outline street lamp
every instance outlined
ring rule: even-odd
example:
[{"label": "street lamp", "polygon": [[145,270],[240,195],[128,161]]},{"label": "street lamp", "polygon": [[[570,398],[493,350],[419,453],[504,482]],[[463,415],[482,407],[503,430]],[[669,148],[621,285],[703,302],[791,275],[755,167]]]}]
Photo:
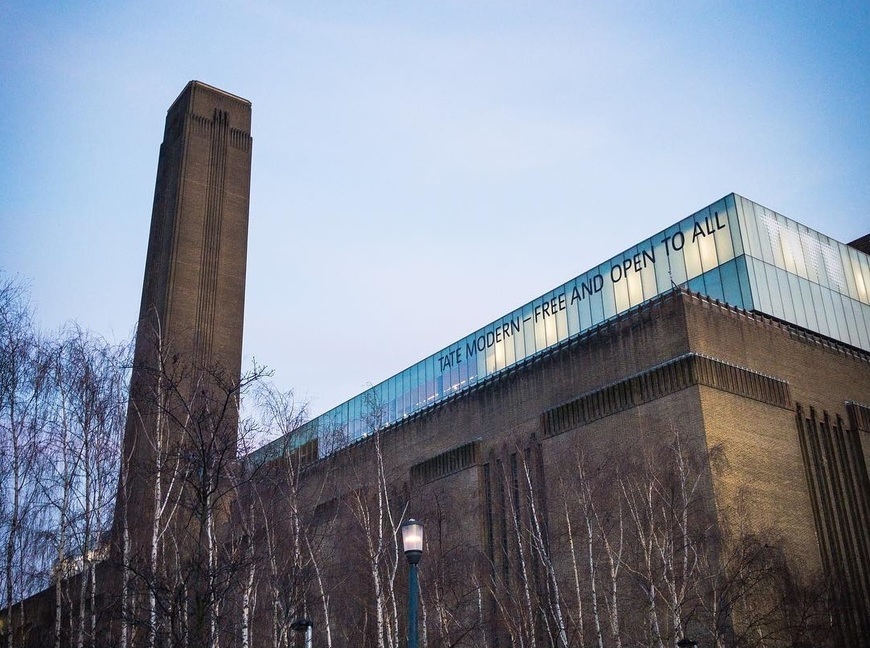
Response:
[{"label": "street lamp", "polygon": [[408,648],[418,648],[417,600],[418,594],[418,582],[417,567],[423,552],[423,524],[413,519],[409,519],[401,527],[404,552],[409,564],[409,603]]},{"label": "street lamp", "polygon": [[678,648],[697,648],[697,643],[693,640],[684,637],[684,638],[680,639],[677,643]]},{"label": "street lamp", "polygon": [[309,619],[305,618],[301,618],[291,623],[291,629],[300,633],[305,633],[305,648],[312,648],[312,634],[313,622]]}]

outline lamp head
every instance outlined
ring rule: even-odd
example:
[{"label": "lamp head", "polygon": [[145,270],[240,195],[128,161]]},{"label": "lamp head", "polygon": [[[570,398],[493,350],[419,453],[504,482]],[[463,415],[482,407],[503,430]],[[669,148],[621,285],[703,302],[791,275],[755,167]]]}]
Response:
[{"label": "lamp head", "polygon": [[417,564],[422,556],[423,548],[423,524],[413,519],[408,519],[401,527],[404,552],[408,560],[409,564]]},{"label": "lamp head", "polygon": [[677,643],[678,648],[696,648],[698,643],[693,640],[684,637],[684,638],[680,639]]},{"label": "lamp head", "polygon": [[303,633],[306,632],[309,627],[313,627],[313,622],[309,619],[305,618],[301,618],[294,621],[291,625],[291,629],[297,632]]}]

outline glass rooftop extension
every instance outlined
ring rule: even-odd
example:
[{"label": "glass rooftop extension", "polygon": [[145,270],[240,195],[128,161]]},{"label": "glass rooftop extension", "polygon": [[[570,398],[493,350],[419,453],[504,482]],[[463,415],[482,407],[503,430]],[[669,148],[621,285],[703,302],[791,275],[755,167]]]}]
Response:
[{"label": "glass rooftop extension", "polygon": [[869,256],[736,194],[731,194],[491,323],[303,425],[299,429],[260,448],[248,457],[255,462],[270,459],[317,439],[317,454],[321,457],[470,388],[484,380],[575,337],[620,314],[678,286],[746,310],[760,312],[870,352],[870,260]]}]

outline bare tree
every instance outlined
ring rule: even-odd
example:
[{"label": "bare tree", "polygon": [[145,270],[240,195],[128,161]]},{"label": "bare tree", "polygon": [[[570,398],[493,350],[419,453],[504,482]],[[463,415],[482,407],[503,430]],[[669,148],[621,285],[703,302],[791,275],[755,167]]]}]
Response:
[{"label": "bare tree", "polygon": [[[34,330],[25,292],[21,285],[0,275],[0,535],[2,539],[4,560],[1,578],[7,627],[12,628],[13,603],[31,593],[35,585],[40,582],[38,558],[28,549],[36,539],[32,534],[36,522],[38,497],[38,454],[45,387],[45,374],[39,340]],[[6,639],[8,648],[13,648],[14,634],[9,632]]]},{"label": "bare tree", "polygon": [[395,587],[400,551],[398,535],[404,513],[396,511],[391,496],[381,444],[380,430],[374,432],[367,442],[371,447],[374,456],[368,461],[375,475],[364,475],[357,471],[358,487],[353,490],[348,503],[364,540],[364,554],[372,592],[376,626],[376,645],[380,648],[395,648],[399,642],[399,621]]},{"label": "bare tree", "polygon": [[[304,502],[318,500],[324,484],[323,480],[307,479],[308,493],[302,494],[302,475],[306,468],[317,459],[318,439],[311,430],[301,427],[307,419],[306,407],[297,404],[292,392],[281,392],[264,382],[255,390],[255,405],[259,419],[259,428],[271,437],[279,436],[283,445],[281,457],[260,469],[259,475],[249,485],[254,508],[250,520],[252,537],[258,545],[259,562],[256,569],[265,584],[265,601],[269,608],[270,644],[276,647],[287,645],[292,638],[288,635],[290,623],[300,616],[312,617],[316,607],[321,613],[317,629],[324,634],[326,645],[332,646],[330,598],[324,587],[320,550],[323,530],[322,522],[316,524],[314,512]],[[249,584],[257,578],[252,571],[249,576]]]},{"label": "bare tree", "polygon": [[455,518],[457,512],[467,506],[462,498],[457,498],[450,481],[439,480],[424,487],[415,487],[409,494],[415,517],[426,521],[426,540],[425,557],[420,566],[421,614],[421,641],[423,646],[487,646],[484,630],[484,598],[486,591],[480,573],[481,558],[472,538],[468,537]]},{"label": "bare tree", "polygon": [[[122,622],[137,629],[147,645],[206,646],[217,648],[234,639],[231,616],[240,574],[244,571],[248,554],[240,549],[242,541],[229,524],[234,500],[247,473],[238,456],[240,402],[244,394],[267,374],[260,366],[235,379],[220,367],[201,366],[164,336],[158,325],[149,338],[140,330],[140,342],[149,340],[151,352],[137,360],[128,413],[124,468],[115,533],[126,540],[121,552],[127,595],[121,606],[130,615]],[[132,521],[128,512],[137,508],[146,512],[142,520]],[[251,428],[242,428],[242,436]]]},{"label": "bare tree", "polygon": [[54,380],[61,414],[54,429],[60,433],[57,450],[70,455],[59,462],[68,469],[59,473],[61,493],[69,488],[68,511],[58,507],[58,518],[68,520],[70,533],[68,550],[64,558],[80,574],[77,611],[76,645],[80,648],[93,644],[97,629],[96,584],[96,564],[106,558],[107,550],[106,540],[113,513],[116,482],[119,466],[118,457],[123,428],[126,382],[127,348],[111,345],[71,325],[62,333],[53,356],[55,360]]}]

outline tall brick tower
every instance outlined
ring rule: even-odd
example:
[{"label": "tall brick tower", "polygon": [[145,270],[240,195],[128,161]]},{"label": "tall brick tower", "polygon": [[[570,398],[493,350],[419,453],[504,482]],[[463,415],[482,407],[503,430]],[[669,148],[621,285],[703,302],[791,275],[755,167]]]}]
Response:
[{"label": "tall brick tower", "polygon": [[[220,365],[229,375],[239,379],[241,357],[251,162],[251,105],[248,101],[197,81],[191,81],[168,110],[163,141],[160,151],[140,314],[140,333],[152,334],[149,328],[159,326],[163,336],[173,342],[179,352],[192,353],[194,361],[201,365]],[[151,347],[137,337],[136,362],[146,361]]]},{"label": "tall brick tower", "polygon": [[114,526],[115,546],[125,545],[128,558],[146,560],[157,543],[154,528],[175,523],[167,520],[186,493],[177,486],[196,470],[180,463],[195,453],[190,444],[212,442],[204,416],[221,428],[222,453],[234,456],[238,422],[238,384],[240,379],[251,162],[251,102],[195,80],[190,81],[168,111],[159,158],[124,442],[124,459]]}]

